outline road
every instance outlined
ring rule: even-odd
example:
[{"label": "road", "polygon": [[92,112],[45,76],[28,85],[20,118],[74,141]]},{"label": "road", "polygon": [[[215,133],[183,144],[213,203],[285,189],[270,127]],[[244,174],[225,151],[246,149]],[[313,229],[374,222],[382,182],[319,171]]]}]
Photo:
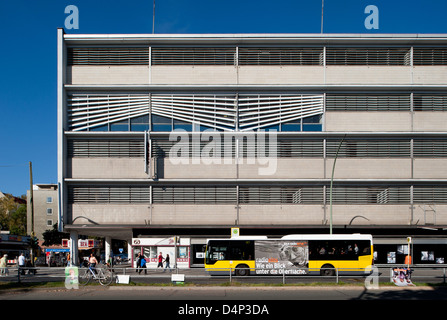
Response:
[{"label": "road", "polygon": [[0,300],[7,300],[114,300],[168,300],[211,301],[215,300],[222,301],[226,300],[233,301],[253,301],[324,300],[447,300],[447,288],[419,287],[412,287],[404,288],[388,286],[377,289],[366,289],[363,287],[353,286],[285,287],[175,287],[121,286],[120,285],[107,287],[94,286],[80,287],[76,289],[57,288],[45,289],[24,289],[4,290],[0,291]]},{"label": "road", "polygon": [[[134,316],[160,315],[166,319],[279,319],[293,315],[304,315],[310,312],[319,319],[332,316],[336,313],[344,314],[364,310],[375,316],[413,316],[415,311],[439,309],[440,300],[447,300],[447,288],[414,287],[410,288],[388,287],[367,290],[361,287],[346,286],[308,287],[171,287],[127,286],[116,285],[107,287],[97,286],[80,287],[79,289],[65,289],[65,288],[0,291],[0,299],[4,307],[2,313],[7,319],[9,314],[16,316],[20,305],[37,310],[43,306],[52,314],[83,313],[91,312],[98,316],[113,315],[113,319]],[[359,307],[367,309],[357,309]]]},{"label": "road", "polygon": [[[201,268],[191,268],[193,269],[179,270],[180,273],[185,275],[185,283],[201,285],[219,285],[231,283],[258,284],[266,284],[270,285],[285,284],[308,284],[317,282],[334,284],[335,283],[349,283],[361,284],[365,282],[365,277],[342,276],[338,277],[304,276],[287,276],[284,278],[281,276],[252,276],[246,277],[210,276]],[[171,275],[176,273],[174,270],[172,273],[159,270],[148,269],[147,274],[143,273],[139,274],[133,269],[125,265],[115,267],[115,273],[121,275],[125,274],[130,276],[130,280],[134,283],[155,284],[167,284],[171,282]],[[412,277],[412,281],[422,283],[436,283],[438,284],[447,283],[446,268],[437,268],[431,267],[421,268],[415,268]],[[36,276],[30,275],[21,276],[19,281],[26,282],[34,282],[41,281],[45,282],[60,281],[64,281],[65,277],[65,268],[39,268]],[[378,273],[380,282],[390,282],[390,267],[380,267]],[[10,269],[10,277],[0,277],[0,282],[5,281],[17,281],[17,270]]]},{"label": "road", "polygon": [[[115,318],[119,318],[118,313],[123,311],[122,317],[137,315],[139,309],[144,314],[159,314],[168,319],[237,319],[262,318],[277,319],[290,316],[291,309],[296,314],[304,314],[302,310],[313,310],[321,319],[326,313],[329,317],[336,310],[353,312],[356,306],[366,306],[368,311],[377,316],[395,314],[399,317],[405,316],[406,311],[410,317],[415,310],[433,310],[437,308],[441,300],[447,300],[447,287],[441,286],[408,287],[386,286],[379,284],[378,288],[368,290],[363,285],[365,278],[339,278],[345,285],[335,285],[336,278],[285,278],[287,284],[295,282],[317,282],[321,285],[297,286],[277,286],[283,282],[282,277],[261,277],[231,278],[231,287],[229,277],[210,277],[201,269],[180,270],[185,274],[185,286],[144,286],[138,284],[171,283],[171,274],[149,269],[147,275],[136,273],[133,269],[117,270],[119,275],[125,273],[131,276],[132,285],[116,284],[106,287],[100,285],[80,287],[76,289],[68,289],[64,287],[52,288],[16,289],[0,290],[0,300],[5,307],[3,315],[7,318],[10,312],[14,317],[21,306],[38,309],[43,305],[51,307],[51,314],[64,314],[69,310],[82,313],[93,308],[98,315],[105,315],[112,309]],[[26,275],[20,278],[22,283],[41,281],[63,281],[63,268],[41,268],[36,276]],[[427,280],[432,283],[443,282],[444,269],[427,269],[417,271],[418,281]],[[389,268],[381,270],[380,283],[389,282]],[[12,269],[10,277],[0,277],[0,281],[15,281],[15,276]],[[257,283],[257,286],[237,286],[240,282]],[[267,286],[258,286],[264,282]],[[114,301],[126,301],[118,304]]]}]

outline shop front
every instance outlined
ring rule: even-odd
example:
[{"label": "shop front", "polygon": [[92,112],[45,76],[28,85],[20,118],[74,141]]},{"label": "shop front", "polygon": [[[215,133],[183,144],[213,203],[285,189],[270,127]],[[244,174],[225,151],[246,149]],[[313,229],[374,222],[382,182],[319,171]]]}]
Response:
[{"label": "shop front", "polygon": [[135,269],[139,253],[145,257],[147,263],[145,267],[152,269],[161,268],[159,265],[160,256],[161,256],[162,268],[166,268],[166,259],[169,255],[170,264],[170,268],[175,268],[176,262],[179,269],[183,269],[190,268],[191,263],[190,256],[190,250],[191,246],[190,242],[190,238],[169,237],[167,238],[132,238],[132,265]]},{"label": "shop front", "polygon": [[67,265],[68,257],[70,250],[67,248],[45,248],[45,264],[51,267],[62,267]]}]

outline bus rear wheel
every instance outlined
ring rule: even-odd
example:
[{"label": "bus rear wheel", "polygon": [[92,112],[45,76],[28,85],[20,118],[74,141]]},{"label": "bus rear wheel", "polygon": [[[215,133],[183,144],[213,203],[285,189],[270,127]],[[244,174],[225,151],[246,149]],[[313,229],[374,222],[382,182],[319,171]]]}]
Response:
[{"label": "bus rear wheel", "polygon": [[335,270],[334,266],[329,264],[326,264],[322,266],[320,270],[320,275],[323,276],[335,276]]},{"label": "bus rear wheel", "polygon": [[238,265],[235,270],[235,275],[238,276],[248,276],[249,274],[249,267],[246,265]]}]

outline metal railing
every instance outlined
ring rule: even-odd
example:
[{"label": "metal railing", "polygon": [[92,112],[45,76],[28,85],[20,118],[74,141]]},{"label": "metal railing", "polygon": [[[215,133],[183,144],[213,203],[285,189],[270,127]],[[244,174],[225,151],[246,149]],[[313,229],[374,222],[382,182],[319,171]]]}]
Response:
[{"label": "metal railing", "polygon": [[[238,282],[276,284],[288,284],[306,282],[310,283],[315,282],[339,283],[349,281],[360,282],[371,276],[377,276],[381,282],[392,282],[393,269],[397,266],[379,266],[374,272],[366,273],[354,273],[360,269],[338,269],[334,268],[322,269],[306,270],[306,274],[294,274],[290,271],[295,269],[276,269],[276,274],[270,275],[256,274],[256,271],[262,269],[246,268],[236,268],[214,269],[214,272],[218,271],[219,275],[212,275],[202,268],[179,269],[165,269],[141,268],[139,269],[127,266],[113,266],[112,269],[115,278],[119,275],[128,275],[133,282],[149,283],[153,284],[170,282],[173,274],[181,274],[185,275],[185,282],[190,283],[214,284],[220,282],[229,282],[230,285]],[[0,267],[0,281],[20,282],[51,282],[64,281],[66,267],[22,267],[12,266],[4,269]],[[412,273],[411,278],[413,282],[417,282],[447,284],[447,266],[433,266],[411,266]],[[241,275],[240,271],[249,271],[249,275]],[[320,275],[322,270],[331,271],[327,274]],[[7,275],[3,272],[7,269]],[[86,268],[79,268],[80,271]]]}]

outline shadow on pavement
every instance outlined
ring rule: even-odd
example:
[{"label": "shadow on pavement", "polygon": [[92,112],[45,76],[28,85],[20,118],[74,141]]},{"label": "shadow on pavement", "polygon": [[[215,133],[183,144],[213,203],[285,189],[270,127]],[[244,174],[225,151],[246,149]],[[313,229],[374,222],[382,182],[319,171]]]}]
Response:
[{"label": "shadow on pavement", "polygon": [[390,288],[389,290],[383,289],[371,289],[367,290],[366,287],[364,290],[358,297],[352,300],[447,300],[447,287],[425,287],[424,288],[412,287],[407,289],[399,288]]}]

